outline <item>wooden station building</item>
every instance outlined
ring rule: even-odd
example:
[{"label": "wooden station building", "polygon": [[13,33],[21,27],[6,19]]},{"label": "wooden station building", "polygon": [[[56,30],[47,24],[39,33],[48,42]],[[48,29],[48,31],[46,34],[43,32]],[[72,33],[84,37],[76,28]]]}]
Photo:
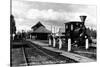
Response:
[{"label": "wooden station building", "polygon": [[32,38],[40,40],[47,40],[49,35],[50,33],[51,35],[51,31],[50,31],[47,29],[46,28],[40,21],[35,25],[31,27],[31,28],[33,32],[31,34]]}]

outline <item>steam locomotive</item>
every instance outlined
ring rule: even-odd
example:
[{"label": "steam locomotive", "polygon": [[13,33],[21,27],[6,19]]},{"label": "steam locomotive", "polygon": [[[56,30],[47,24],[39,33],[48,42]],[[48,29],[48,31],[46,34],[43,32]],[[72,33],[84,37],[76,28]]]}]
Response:
[{"label": "steam locomotive", "polygon": [[92,41],[90,37],[89,36],[88,34],[87,36],[86,27],[84,23],[85,23],[86,16],[80,16],[81,20],[81,22],[79,21],[72,21],[65,23],[65,41],[67,44],[69,37],[71,40],[71,44],[73,45],[77,44],[77,46],[85,46],[85,40],[88,39],[88,42],[91,43]]}]

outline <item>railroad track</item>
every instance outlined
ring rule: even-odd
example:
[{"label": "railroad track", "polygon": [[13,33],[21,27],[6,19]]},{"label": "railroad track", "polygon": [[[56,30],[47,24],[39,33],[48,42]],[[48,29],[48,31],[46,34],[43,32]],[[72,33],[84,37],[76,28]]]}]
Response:
[{"label": "railroad track", "polygon": [[33,65],[36,64],[36,65],[39,64],[43,64],[48,63],[46,64],[53,63],[59,63],[61,61],[57,59],[50,55],[46,53],[38,47],[30,43],[31,44],[26,44],[29,45],[25,47],[24,45],[22,48],[22,49],[25,61],[25,65],[28,66],[32,65],[33,63]]},{"label": "railroad track", "polygon": [[61,56],[60,53],[56,52],[52,52],[48,50],[44,49],[41,47],[37,45],[30,42],[27,43],[27,44],[22,47],[24,57],[25,61],[25,65],[27,66],[36,65],[51,64],[55,64],[68,63],[73,63],[78,62],[67,57]]},{"label": "railroad track", "polygon": [[41,47],[41,46],[38,45],[28,41],[23,41],[22,44],[20,44],[14,45],[14,48],[12,50],[13,54],[12,52],[12,57],[11,57],[13,61],[11,61],[11,66],[26,66],[37,65],[50,64],[54,64],[69,63],[75,63],[76,61],[64,56],[60,55],[60,53],[58,52],[51,51]]},{"label": "railroad track", "polygon": [[25,50],[23,46],[22,48],[23,56],[25,61],[25,65],[28,66],[29,66],[28,60],[26,54],[25,55]]}]

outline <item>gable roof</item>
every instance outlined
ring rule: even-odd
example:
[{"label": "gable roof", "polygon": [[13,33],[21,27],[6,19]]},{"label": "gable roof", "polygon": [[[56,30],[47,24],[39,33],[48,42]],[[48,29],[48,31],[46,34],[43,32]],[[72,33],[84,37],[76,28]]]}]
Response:
[{"label": "gable roof", "polygon": [[44,27],[42,26],[40,27],[34,31],[32,32],[35,33],[50,33],[52,32],[48,30]]},{"label": "gable roof", "polygon": [[35,29],[35,30],[40,27],[41,27],[41,26],[45,28],[45,26],[39,21],[38,23],[31,27],[31,29]]}]

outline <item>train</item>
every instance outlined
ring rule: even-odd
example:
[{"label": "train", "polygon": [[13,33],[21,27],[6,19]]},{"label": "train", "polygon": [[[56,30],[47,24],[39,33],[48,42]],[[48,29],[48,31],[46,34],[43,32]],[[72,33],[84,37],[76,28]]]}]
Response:
[{"label": "train", "polygon": [[71,46],[84,47],[86,46],[86,39],[88,39],[88,43],[92,43],[92,39],[91,39],[90,35],[88,35],[86,31],[87,31],[85,24],[85,20],[87,16],[80,16],[81,20],[82,21],[71,21],[64,23],[65,25],[65,33],[64,31],[63,35],[61,35],[55,36],[51,34],[49,37],[51,38],[52,43],[51,43],[53,46],[53,39],[55,39],[55,43],[54,41],[55,45],[55,47],[59,47],[59,38],[61,38],[62,42],[62,49],[64,47],[65,49],[66,45],[68,48],[68,39],[72,40],[71,41]]},{"label": "train", "polygon": [[85,20],[87,16],[80,16],[81,20],[82,21],[74,21],[66,22],[65,25],[65,41],[67,44],[69,37],[71,39],[71,43],[72,45],[76,45],[77,43],[77,46],[85,46],[85,42],[87,38],[88,39],[88,43],[92,43],[92,39],[90,37],[87,33],[86,31]]}]

